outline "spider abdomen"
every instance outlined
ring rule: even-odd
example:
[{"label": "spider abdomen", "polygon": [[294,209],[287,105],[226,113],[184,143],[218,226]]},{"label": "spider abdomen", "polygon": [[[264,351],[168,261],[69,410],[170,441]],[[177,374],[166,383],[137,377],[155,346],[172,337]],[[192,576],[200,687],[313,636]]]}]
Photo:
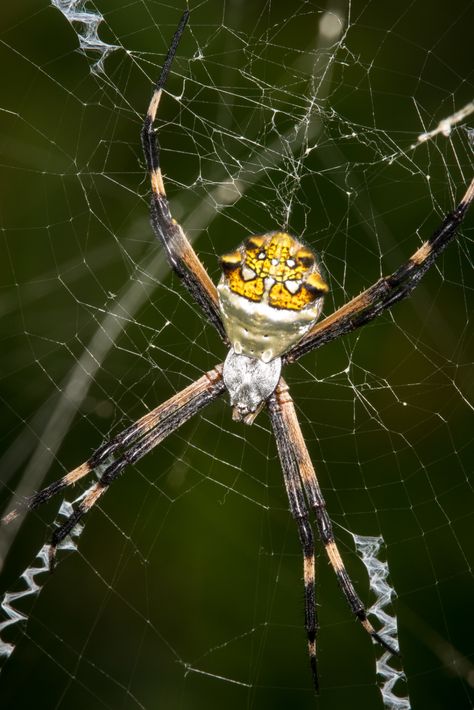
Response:
[{"label": "spider abdomen", "polygon": [[300,340],[319,317],[322,307],[324,294],[328,292],[328,287],[321,275],[316,257],[311,250],[286,233],[276,232],[263,235],[250,237],[235,251],[221,257],[222,277],[218,285],[219,303],[226,333],[236,354],[242,354],[268,363],[281,355]]},{"label": "spider abdomen", "polygon": [[280,379],[281,367],[281,358],[275,358],[267,364],[260,359],[240,354],[231,349],[224,363],[223,376],[224,382],[230,397],[230,402],[233,408],[233,419],[248,424],[252,424],[264,404],[274,391]]}]

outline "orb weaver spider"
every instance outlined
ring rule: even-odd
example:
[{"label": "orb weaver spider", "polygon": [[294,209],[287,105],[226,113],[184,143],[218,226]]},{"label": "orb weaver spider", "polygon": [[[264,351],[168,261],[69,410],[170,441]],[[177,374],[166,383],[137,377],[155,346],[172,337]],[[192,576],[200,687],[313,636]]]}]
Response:
[{"label": "orb weaver spider", "polygon": [[[142,143],[151,182],[151,224],[166,253],[170,266],[229,348],[226,360],[144,416],[97,449],[87,461],[32,496],[25,504],[30,511],[100,467],[104,469],[97,482],[91,485],[64,523],[54,530],[49,548],[49,563],[53,570],[57,547],[91,509],[128,465],[136,463],[168,436],[219,396],[229,393],[235,421],[251,425],[261,410],[266,406],[275,437],[291,513],[296,522],[303,554],[305,622],[309,657],[314,687],[319,690],[316,658],[315,545],[309,513],[314,512],[319,535],[348,605],[367,633],[391,654],[398,655],[398,650],[375,630],[347,572],[335,541],[332,525],[311,459],[306,446],[288,387],[281,375],[281,369],[311,351],[367,323],[408,295],[454,236],[474,198],[474,179],[461,201],[426,242],[394,273],[382,278],[320,322],[319,318],[327,288],[317,255],[305,244],[283,231],[250,236],[236,250],[221,257],[222,276],[216,288],[177,221],[172,217],[164,186],[154,123],[165,83],[189,16],[186,10],[176,30],[152,96],[142,129]],[[14,509],[2,521],[7,524],[16,517],[19,509]]]}]

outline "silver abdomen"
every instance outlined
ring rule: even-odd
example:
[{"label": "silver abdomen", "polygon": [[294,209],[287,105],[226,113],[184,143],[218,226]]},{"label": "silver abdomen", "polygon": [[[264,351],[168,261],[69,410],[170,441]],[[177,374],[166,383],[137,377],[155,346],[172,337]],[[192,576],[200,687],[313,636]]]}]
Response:
[{"label": "silver abdomen", "polygon": [[223,378],[230,396],[230,402],[233,408],[233,420],[242,421],[247,424],[252,424],[264,403],[276,388],[280,377],[281,369],[281,359],[277,357],[267,364],[259,359],[236,353],[231,348],[224,363]]}]

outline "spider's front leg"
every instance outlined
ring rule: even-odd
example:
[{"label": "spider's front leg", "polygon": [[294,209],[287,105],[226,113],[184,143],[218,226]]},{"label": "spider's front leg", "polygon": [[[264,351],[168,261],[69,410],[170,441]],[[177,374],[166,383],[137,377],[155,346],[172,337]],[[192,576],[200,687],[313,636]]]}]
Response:
[{"label": "spider's front leg", "polygon": [[[310,508],[314,511],[320,537],[323,543],[330,563],[336,575],[342,591],[353,613],[373,639],[393,655],[399,655],[399,651],[377,633],[368,619],[365,607],[357,594],[343,562],[335,541],[332,525],[313,465],[310,458],[300,427],[292,399],[285,381],[281,378],[278,386],[268,402],[268,410],[274,432],[287,490],[291,512],[298,525],[304,556],[305,608],[309,652],[314,682],[317,690],[316,661],[315,655],[316,621],[314,583],[314,551],[309,538],[304,533],[309,524],[305,496]],[[308,618],[313,622],[308,626]]]},{"label": "spider's front leg", "polygon": [[[108,489],[112,482],[118,478],[126,466],[134,464],[192,417],[224,392],[225,388],[222,376],[222,365],[218,365],[193,383],[145,415],[111,440],[98,448],[86,462],[40,491],[26,501],[25,507],[30,510],[37,508],[58,493],[98,468],[103,466],[103,472],[98,481],[90,486],[64,523],[55,530],[52,536],[49,553],[51,570],[54,566],[55,558],[57,548]],[[21,509],[17,508],[3,518],[2,523],[6,524],[18,517]]]},{"label": "spider's front leg", "polygon": [[[317,636],[317,618],[315,584],[315,556],[314,537],[310,522],[299,471],[299,460],[287,439],[289,435],[285,420],[282,414],[275,393],[269,399],[267,404],[282,467],[283,475],[291,513],[297,525],[303,554],[304,593],[305,624],[310,665],[315,691],[319,691],[319,682],[317,668],[316,644]],[[283,386],[280,384],[277,391]],[[282,378],[279,383],[283,383]]]}]

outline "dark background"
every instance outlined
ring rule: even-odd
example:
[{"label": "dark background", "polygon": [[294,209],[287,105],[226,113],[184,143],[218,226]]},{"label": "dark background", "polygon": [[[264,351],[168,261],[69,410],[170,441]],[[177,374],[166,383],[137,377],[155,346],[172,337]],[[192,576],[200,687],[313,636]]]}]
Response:
[{"label": "dark background", "polygon": [[[103,73],[90,72],[95,60],[78,51],[77,34],[58,10],[39,0],[24,0],[1,8],[0,165],[2,475],[5,507],[79,464],[100,443],[226,357],[224,349],[168,270],[148,225],[148,184],[139,143],[140,120],[184,2],[89,2],[104,15],[100,38],[120,47],[105,60]],[[217,255],[233,248],[246,235],[285,226],[320,251],[331,285],[325,314],[407,258],[462,195],[472,175],[472,153],[465,124],[412,149],[418,135],[473,100],[472,35],[474,15],[472,2],[343,3],[329,7],[346,18],[344,39],[330,43],[317,30],[325,6],[310,2],[230,2],[190,2],[191,18],[167,88],[179,101],[166,97],[160,109],[163,167],[175,216],[181,220],[214,279],[218,279]],[[302,569],[296,529],[289,516],[276,453],[265,413],[251,429],[233,423],[224,399],[186,426],[117,482],[89,517],[77,554],[64,553],[54,577],[37,576],[44,588],[38,598],[15,604],[30,615],[26,633],[2,632],[19,646],[0,676],[1,707],[72,708],[244,708],[382,708],[374,672],[375,649],[351,617],[322,553],[318,562],[320,698],[312,694],[302,622]],[[413,708],[472,708],[473,574],[472,257],[473,214],[469,215],[460,241],[451,246],[411,299],[365,329],[308,356],[286,371],[346,564],[363,599],[372,604],[366,570],[355,553],[351,533],[384,536],[399,625],[399,637]],[[1,591],[22,589],[19,578],[47,537],[59,503],[53,502],[15,529],[3,531]]]}]

